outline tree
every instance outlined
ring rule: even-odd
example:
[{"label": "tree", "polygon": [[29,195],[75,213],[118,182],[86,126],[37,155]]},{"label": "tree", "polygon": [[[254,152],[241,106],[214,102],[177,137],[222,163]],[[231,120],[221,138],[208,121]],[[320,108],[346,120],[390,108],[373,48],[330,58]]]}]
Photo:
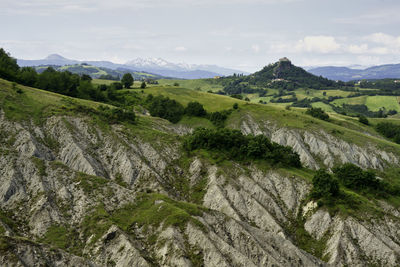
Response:
[{"label": "tree", "polygon": [[184,113],[184,107],[179,103],[174,100],[172,100],[167,97],[160,96],[154,97],[151,95],[149,95],[146,100],[148,109],[152,117],[153,116],[154,116],[166,119],[173,123],[177,123],[182,117]]},{"label": "tree", "polygon": [[234,103],[233,105],[233,109],[238,109],[238,103]]},{"label": "tree", "polygon": [[338,179],[333,178],[326,170],[322,169],[321,169],[317,171],[312,180],[313,188],[311,193],[312,197],[317,198],[328,197],[337,196],[339,193],[339,184],[337,180]]},{"label": "tree", "polygon": [[122,83],[118,82],[113,82],[110,86],[110,88],[112,88],[116,90],[119,90],[123,88],[123,87]]},{"label": "tree", "polygon": [[146,87],[146,83],[143,81],[141,84],[140,88],[143,89],[147,88]]},{"label": "tree", "polygon": [[203,105],[198,102],[190,102],[185,109],[185,114],[189,115],[190,116],[195,116],[202,117],[206,115],[206,112],[203,106]]},{"label": "tree", "polygon": [[84,81],[92,81],[92,77],[90,75],[84,74],[81,76],[81,80]]},{"label": "tree", "polygon": [[310,107],[306,112],[306,114],[311,115],[313,117],[323,120],[328,121],[329,119],[329,115],[324,112],[321,108],[316,108]]},{"label": "tree", "polygon": [[371,171],[364,171],[359,167],[351,163],[347,163],[339,167],[334,168],[333,171],[335,175],[342,184],[347,187],[354,190],[361,190],[369,188],[373,189],[377,189],[379,186],[379,180],[376,179],[375,174]]},{"label": "tree", "polygon": [[359,122],[365,124],[365,125],[369,125],[369,121],[368,120],[364,115],[360,115],[359,118]]},{"label": "tree", "polygon": [[20,82],[21,83],[28,86],[35,86],[36,83],[38,78],[38,75],[35,69],[31,67],[23,67],[22,69],[21,67],[19,74],[18,79]]},{"label": "tree", "polygon": [[121,81],[121,82],[124,86],[126,88],[131,88],[129,87],[133,85],[134,80],[131,74],[129,73],[125,73],[122,78]]},{"label": "tree", "polygon": [[11,81],[15,81],[18,73],[19,71],[19,67],[17,63],[16,59],[12,58],[8,53],[7,54],[3,48],[0,48],[0,78],[3,78]]}]

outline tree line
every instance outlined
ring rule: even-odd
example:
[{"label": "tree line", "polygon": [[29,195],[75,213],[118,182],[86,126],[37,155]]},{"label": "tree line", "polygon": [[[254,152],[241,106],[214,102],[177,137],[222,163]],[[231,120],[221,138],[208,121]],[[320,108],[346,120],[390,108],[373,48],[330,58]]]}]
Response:
[{"label": "tree line", "polygon": [[233,160],[246,160],[250,159],[257,160],[265,160],[272,164],[279,164],[292,167],[301,168],[300,156],[290,147],[280,145],[269,140],[266,136],[262,135],[252,136],[254,135],[243,135],[239,130],[235,130],[224,128],[209,129],[205,128],[196,128],[193,133],[186,136],[183,146],[185,150],[189,152],[199,149],[205,149],[222,155],[228,159]]}]

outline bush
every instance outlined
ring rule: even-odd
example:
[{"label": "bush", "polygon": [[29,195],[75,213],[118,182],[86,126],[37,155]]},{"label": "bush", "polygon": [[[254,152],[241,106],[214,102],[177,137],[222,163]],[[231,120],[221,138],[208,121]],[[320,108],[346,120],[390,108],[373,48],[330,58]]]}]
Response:
[{"label": "bush", "polygon": [[316,108],[310,107],[312,108],[307,109],[306,114],[310,115],[316,118],[327,121],[329,120],[329,115],[324,112],[321,108]]},{"label": "bush", "polygon": [[238,109],[238,103],[234,103],[233,105],[233,109],[236,109],[234,110]]},{"label": "bush", "polygon": [[321,198],[328,198],[336,196],[339,194],[339,185],[338,180],[332,177],[326,170],[322,169],[321,169],[317,171],[312,180],[313,188],[311,192],[311,196],[316,199]]},{"label": "bush", "polygon": [[109,123],[115,123],[123,121],[134,123],[136,118],[135,113],[132,111],[119,108],[110,108],[106,106],[101,106],[97,109],[100,115],[105,117]]},{"label": "bush", "polygon": [[151,116],[154,116],[166,119],[173,123],[177,123],[182,117],[184,113],[184,107],[179,103],[174,100],[172,100],[167,97],[160,96],[154,97],[150,94],[147,98],[146,103]]},{"label": "bush", "polygon": [[146,83],[143,81],[141,84],[140,88],[143,89],[147,88],[146,87]]},{"label": "bush", "polygon": [[203,105],[198,102],[190,102],[185,109],[185,114],[190,115],[188,116],[193,116],[202,117],[206,115],[206,112],[203,106]]},{"label": "bush", "polygon": [[243,96],[239,94],[234,94],[230,96],[230,97],[242,100],[243,98]]},{"label": "bush", "polygon": [[122,83],[118,82],[114,82],[109,86],[116,90],[124,89],[123,88],[123,87]]},{"label": "bush", "polygon": [[124,86],[126,88],[131,88],[129,87],[133,85],[134,80],[131,74],[129,73],[125,73],[122,78],[121,81],[121,82]]},{"label": "bush", "polygon": [[359,117],[359,122],[366,125],[369,125],[369,121],[368,120],[365,116],[361,115]]},{"label": "bush", "polygon": [[260,159],[265,160],[273,164],[281,164],[294,167],[301,167],[300,156],[290,148],[272,142],[266,137],[262,135],[252,136],[253,135],[244,136],[239,130],[235,130],[223,128],[213,129],[197,128],[194,132],[186,137],[183,145],[186,151],[192,151],[198,149],[204,149],[214,151],[221,153],[230,159],[240,160],[255,159]]},{"label": "bush", "polygon": [[218,111],[210,113],[208,116],[208,119],[217,127],[224,127],[224,125],[225,121],[230,114],[231,112],[231,110],[223,110],[225,111],[218,112]]},{"label": "bush", "polygon": [[393,141],[400,144],[400,125],[398,125],[388,122],[382,122],[377,124],[376,128],[379,133],[388,138],[393,139]]},{"label": "bush", "polygon": [[378,179],[376,179],[375,174],[371,171],[364,171],[359,167],[351,163],[347,163],[339,167],[334,168],[333,171],[335,175],[340,182],[342,184],[346,187],[352,189],[356,191],[361,191],[367,189],[371,189],[375,190],[380,189],[380,183]]}]

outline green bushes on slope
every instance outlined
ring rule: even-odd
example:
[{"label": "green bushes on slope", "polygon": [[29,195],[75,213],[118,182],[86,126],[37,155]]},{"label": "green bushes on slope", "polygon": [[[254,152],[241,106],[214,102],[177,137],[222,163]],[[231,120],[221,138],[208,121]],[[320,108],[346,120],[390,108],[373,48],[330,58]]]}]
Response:
[{"label": "green bushes on slope", "polygon": [[301,167],[300,156],[289,147],[283,146],[272,142],[266,137],[262,135],[255,136],[251,135],[246,136],[237,130],[222,128],[215,129],[197,128],[193,133],[187,136],[184,142],[184,149],[187,151],[192,151],[198,149],[204,149],[221,153],[228,158],[236,160],[255,159],[265,160],[273,164],[280,164],[293,167]]},{"label": "green bushes on slope", "polygon": [[310,107],[312,108],[307,109],[306,114],[311,115],[313,117],[323,120],[328,121],[329,119],[329,115],[326,113],[320,108],[316,108]]},{"label": "green bushes on slope", "polygon": [[178,102],[174,100],[172,100],[167,97],[162,96],[162,95],[154,97],[154,96],[150,94],[147,98],[146,101],[147,106],[152,117],[153,116],[154,116],[166,119],[173,123],[177,123],[182,117],[184,113],[184,107]]},{"label": "green bushes on slope", "polygon": [[387,138],[391,139],[395,142],[400,144],[400,125],[398,125],[388,122],[380,122],[382,123],[378,123],[376,127],[377,131]]}]

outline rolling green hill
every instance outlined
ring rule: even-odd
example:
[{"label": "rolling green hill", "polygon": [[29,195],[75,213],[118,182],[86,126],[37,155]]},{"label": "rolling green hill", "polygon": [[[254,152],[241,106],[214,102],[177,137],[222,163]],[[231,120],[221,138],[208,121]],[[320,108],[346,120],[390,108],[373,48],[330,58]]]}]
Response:
[{"label": "rolling green hill", "polygon": [[[99,86],[87,77],[52,71],[38,75],[30,69],[14,67],[10,72],[0,60],[0,76],[8,75],[13,81],[0,79],[0,260],[5,265],[38,266],[52,265],[73,266],[292,266],[356,265],[365,266],[398,266],[400,262],[400,232],[400,146],[388,131],[382,132],[377,125],[382,122],[394,123],[389,127],[400,132],[400,118],[371,118],[368,124],[361,123],[357,118],[332,112],[334,106],[324,103],[325,99],[344,92],[337,90],[325,94],[309,88],[297,89],[306,98],[324,98],[311,104],[328,110],[329,118],[322,120],[310,115],[305,108],[286,107],[287,103],[261,104],[198,90],[192,87],[211,85],[210,80],[194,81],[177,85],[162,83],[144,88],[118,89],[114,86]],[[368,104],[374,109],[385,103],[394,104],[393,98],[379,97]],[[21,85],[18,81],[49,86],[47,90]],[[368,95],[334,100],[368,101]],[[267,96],[286,100],[294,95]],[[246,93],[255,100],[258,93]]]},{"label": "rolling green hill", "polygon": [[[133,107],[138,111],[134,122],[122,120],[110,122],[103,103],[68,97],[54,93],[0,80],[1,170],[19,171],[18,177],[1,173],[2,188],[17,188],[12,191],[2,190],[0,240],[3,262],[10,262],[13,255],[19,255],[15,247],[24,248],[27,254],[32,246],[50,262],[57,253],[57,262],[94,262],[100,265],[108,265],[110,261],[126,266],[131,264],[158,263],[163,261],[149,252],[159,252],[178,243],[182,250],[170,252],[170,257],[180,259],[183,255],[191,262],[202,262],[206,265],[214,265],[214,258],[203,256],[225,249],[249,249],[248,241],[240,245],[223,242],[211,246],[206,240],[252,231],[248,239],[261,248],[257,255],[269,255],[285,243],[285,253],[280,252],[280,259],[288,263],[298,257],[312,265],[330,260],[336,249],[326,246],[342,231],[331,224],[326,239],[316,239],[307,225],[313,220],[321,213],[343,223],[350,221],[357,226],[354,231],[358,236],[350,241],[360,244],[360,253],[352,255],[351,262],[357,259],[364,263],[374,263],[385,259],[369,252],[370,246],[364,247],[359,226],[380,227],[379,235],[389,237],[393,232],[383,227],[393,227],[380,218],[392,214],[380,208],[382,202],[396,210],[400,204],[399,197],[359,191],[340,185],[341,194],[332,205],[325,198],[318,201],[320,208],[309,195],[317,168],[329,167],[349,161],[371,170],[393,186],[399,185],[397,160],[400,156],[400,146],[381,137],[373,126],[384,119],[374,120],[370,126],[360,124],[355,118],[331,113],[331,121],[322,121],[305,114],[304,109],[293,108],[289,110],[278,106],[250,103],[232,98],[175,86],[155,86],[144,89],[126,89],[117,91],[121,100],[137,99]],[[248,134],[249,142],[257,140],[250,134],[261,134],[284,146],[288,146],[300,156],[303,168],[287,167],[260,159],[228,159],[225,154],[216,150],[199,149],[185,152],[183,145],[193,129],[200,126],[211,129],[210,134],[219,131],[235,135],[220,140],[224,142],[241,133]],[[170,97],[185,106],[194,101],[201,103],[208,112],[225,111],[238,102],[238,108],[231,111],[223,128],[217,128],[204,117],[184,116],[176,125],[143,112],[149,95]],[[259,263],[248,256],[229,255],[229,260]],[[57,220],[39,212],[42,203],[48,203],[48,210],[57,215]],[[307,216],[300,215],[307,205],[316,205]],[[297,205],[299,212],[293,215],[288,201]],[[289,238],[273,233],[272,229],[281,229]],[[29,259],[33,265],[42,262],[40,257]],[[232,210],[237,210],[242,215],[234,220]],[[371,232],[370,239],[377,240],[377,232]],[[131,248],[140,243],[141,253]],[[261,249],[271,243],[275,249]],[[266,235],[279,239],[263,240]],[[23,222],[28,222],[31,228],[26,230]],[[254,206],[258,207],[256,218],[253,214]],[[341,242],[349,244],[345,237],[341,237]],[[372,257],[367,260],[363,257],[364,253]],[[108,105],[110,110],[118,110],[112,105]],[[344,263],[351,260],[339,257]],[[176,236],[182,236],[182,240],[176,240]]]}]

